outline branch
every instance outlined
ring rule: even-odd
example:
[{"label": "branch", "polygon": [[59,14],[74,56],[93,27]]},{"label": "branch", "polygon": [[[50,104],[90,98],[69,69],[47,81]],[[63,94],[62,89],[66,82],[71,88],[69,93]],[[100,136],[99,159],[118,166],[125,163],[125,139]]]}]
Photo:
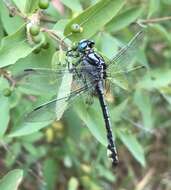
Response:
[{"label": "branch", "polygon": [[138,190],[143,190],[145,187],[149,182],[155,173],[155,169],[153,168],[151,168],[146,174],[142,180],[138,183],[135,189]]},{"label": "branch", "polygon": [[[3,1],[5,5],[9,11],[10,15],[14,16],[17,15],[24,19],[26,21],[30,23],[40,23],[40,20],[48,22],[56,23],[56,21],[42,14],[42,12],[38,10],[38,11],[29,17],[25,15],[14,5],[12,3],[10,0],[3,0]],[[48,33],[50,37],[51,36],[54,39],[60,43],[61,47],[68,48],[68,44],[64,42],[64,39],[60,39],[62,38],[57,35],[55,31],[45,28],[42,28],[41,30]]]},{"label": "branch", "polygon": [[171,20],[171,16],[167,16],[167,17],[156,18],[150,19],[143,19],[145,20],[141,19],[143,20],[138,20],[137,23],[144,24],[156,23],[166,21]]},{"label": "branch", "polygon": [[57,23],[57,20],[54,19],[44,15],[41,15],[41,16],[40,20],[44,22],[53,23]]},{"label": "branch", "polygon": [[14,88],[16,84],[15,78],[14,80],[11,75],[8,71],[1,69],[0,70],[0,75],[1,75],[8,80],[11,85],[12,88]]},{"label": "branch", "polygon": [[4,3],[7,8],[8,9],[11,16],[16,16],[17,15],[21,17],[25,20],[27,20],[27,16],[22,13],[19,9],[8,0],[3,0]]},{"label": "branch", "polygon": [[42,31],[47,32],[49,35],[50,36],[57,41],[58,41],[63,48],[67,48],[68,50],[68,46],[69,47],[67,43],[66,44],[62,38],[61,40],[61,37],[57,34],[56,33],[54,30],[51,30],[46,28],[42,28]]}]

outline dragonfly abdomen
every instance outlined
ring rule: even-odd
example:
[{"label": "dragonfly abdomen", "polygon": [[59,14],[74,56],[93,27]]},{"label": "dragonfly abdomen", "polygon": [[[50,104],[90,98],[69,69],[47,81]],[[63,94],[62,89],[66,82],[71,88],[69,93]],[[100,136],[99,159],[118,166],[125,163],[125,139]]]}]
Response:
[{"label": "dragonfly abdomen", "polygon": [[98,94],[99,100],[103,114],[104,119],[107,133],[108,146],[107,147],[109,153],[108,157],[112,159],[112,165],[115,166],[118,164],[118,158],[116,148],[113,137],[112,132],[112,126],[110,120],[110,118],[108,110],[107,105],[104,98],[103,85],[102,81],[99,81],[97,85],[96,86],[97,96]]}]

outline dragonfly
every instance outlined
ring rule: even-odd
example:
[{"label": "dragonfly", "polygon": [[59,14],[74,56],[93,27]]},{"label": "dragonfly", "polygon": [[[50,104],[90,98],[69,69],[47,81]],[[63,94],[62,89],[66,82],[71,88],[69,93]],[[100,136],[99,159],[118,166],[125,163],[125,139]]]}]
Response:
[{"label": "dragonfly", "polygon": [[[53,96],[51,100],[44,103],[35,108],[29,112],[26,116],[26,120],[30,122],[36,122],[50,120],[55,120],[58,116],[59,111],[65,103],[68,104],[74,100],[82,95],[87,94],[91,95],[95,93],[98,99],[100,104],[106,130],[107,142],[107,147],[108,155],[111,160],[113,166],[115,166],[119,163],[118,155],[112,130],[112,125],[108,108],[105,98],[105,81],[108,80],[113,82],[117,85],[122,86],[122,82],[126,80],[126,74],[138,68],[142,68],[142,65],[131,64],[131,61],[136,53],[137,49],[140,45],[144,36],[144,30],[141,30],[135,34],[130,41],[117,52],[110,60],[106,60],[103,56],[94,49],[95,45],[95,41],[88,39],[84,39],[79,41],[75,47],[71,49],[66,51],[66,58],[67,66],[62,66],[62,68],[50,69],[52,68],[29,68],[24,70],[25,74],[24,80],[26,84],[31,84],[37,89],[40,87],[37,85],[37,81],[42,81],[42,83],[47,84],[48,88],[49,93],[53,91],[55,95]],[[63,84],[63,89],[61,93],[61,91],[59,83],[66,83],[65,85]],[[72,59],[77,60],[72,64]],[[59,85],[58,94],[56,91]]]}]

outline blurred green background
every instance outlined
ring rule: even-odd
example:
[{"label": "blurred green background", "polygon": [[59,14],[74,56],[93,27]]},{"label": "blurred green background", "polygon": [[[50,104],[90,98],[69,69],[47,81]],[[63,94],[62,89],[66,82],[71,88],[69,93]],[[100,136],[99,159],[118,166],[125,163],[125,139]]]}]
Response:
[{"label": "blurred green background", "polygon": [[[17,189],[26,190],[99,190],[103,189],[108,190],[114,189],[121,190],[171,190],[171,173],[170,169],[171,159],[171,122],[170,118],[171,110],[171,91],[170,87],[171,81],[171,0],[106,0],[102,1],[92,0],[85,1],[81,0],[52,0],[48,2],[44,0],[1,0],[0,5],[0,38],[1,42],[0,51],[0,174],[1,178],[0,189],[5,190]],[[82,99],[75,103],[65,112],[60,120],[56,122],[25,123],[22,119],[25,113],[50,98],[55,89],[50,86],[44,86],[46,80],[33,82],[29,86],[21,82],[23,70],[28,68],[43,67],[57,67],[62,65],[65,59],[65,45],[70,47],[71,43],[77,42],[81,39],[88,38],[93,39],[96,43],[96,49],[107,59],[112,58],[117,52],[124,45],[143,27],[140,26],[145,26],[145,34],[136,54],[136,61],[147,68],[133,71],[128,76],[131,81],[131,86],[126,90],[119,88],[125,86],[125,80],[120,86],[112,85],[111,91],[105,94],[108,103],[120,161],[118,167],[113,170],[106,155],[106,137],[101,110],[96,98],[91,106],[87,105]],[[41,33],[33,36],[29,30],[30,24],[35,24],[40,26]],[[65,37],[64,44],[60,41]],[[77,28],[72,24],[79,24]]]}]

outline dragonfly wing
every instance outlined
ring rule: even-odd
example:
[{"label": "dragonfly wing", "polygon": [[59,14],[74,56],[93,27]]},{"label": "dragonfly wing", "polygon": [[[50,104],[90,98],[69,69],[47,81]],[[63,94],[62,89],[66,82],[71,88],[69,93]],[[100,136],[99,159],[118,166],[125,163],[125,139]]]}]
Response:
[{"label": "dragonfly wing", "polygon": [[[108,75],[107,79],[108,79],[115,85],[116,85],[121,88],[125,90],[130,90],[134,85],[131,85],[134,83],[135,84],[135,77],[132,77],[134,73],[131,71],[133,71],[144,68],[143,66],[137,66],[131,69],[127,69],[127,72],[114,73],[110,73],[106,74]],[[130,79],[134,78],[134,82]]]},{"label": "dragonfly wing", "polygon": [[125,75],[117,75],[114,77],[108,77],[108,78],[112,84],[113,84],[125,90],[128,90],[129,89],[129,85],[127,79]]},{"label": "dragonfly wing", "polygon": [[64,97],[52,99],[52,100],[45,103],[37,107],[27,114],[25,116],[24,120],[27,122],[37,122],[50,121],[59,120],[61,117],[64,111],[65,108],[66,110],[66,104],[69,105],[81,95],[85,93],[90,90],[94,86],[91,84],[86,84],[86,85],[76,89],[77,90],[72,90],[69,94]]},{"label": "dragonfly wing", "polygon": [[59,86],[62,78],[63,72],[64,71],[63,68],[60,72],[56,73],[55,70],[39,68],[35,68],[31,69],[26,69],[20,76],[16,76],[19,78],[18,81],[19,87],[23,89],[27,89],[28,92],[29,90],[32,94],[37,95],[46,94],[47,92],[50,93],[55,94],[56,91],[58,86]]},{"label": "dragonfly wing", "polygon": [[54,95],[56,94],[60,86],[64,75],[66,74],[69,76],[74,76],[74,79],[80,83],[79,81],[81,80],[77,75],[77,73],[73,71],[72,72],[68,70],[68,68],[63,67],[61,68],[56,69],[44,68],[33,68],[24,70],[24,72],[19,78],[19,86],[23,88],[28,90],[31,89],[30,91],[34,93],[31,94],[37,95],[41,95],[43,93],[47,94],[46,93]]},{"label": "dragonfly wing", "polygon": [[122,73],[127,72],[131,70],[133,70],[133,65],[131,64],[135,58],[137,54],[143,39],[145,31],[144,30],[140,30],[128,43],[127,45],[126,45],[122,48],[120,50],[107,64],[107,72],[110,73],[116,74],[117,73]]},{"label": "dragonfly wing", "polygon": [[128,74],[129,73],[137,69],[143,68],[145,66],[136,64],[132,61],[135,59],[138,52],[139,48],[142,43],[145,31],[143,30],[141,30],[130,40],[126,46],[125,46],[108,62],[107,67],[107,73],[106,71],[109,80],[113,83],[125,90],[129,90],[130,86],[129,81],[130,83],[130,78]]}]

